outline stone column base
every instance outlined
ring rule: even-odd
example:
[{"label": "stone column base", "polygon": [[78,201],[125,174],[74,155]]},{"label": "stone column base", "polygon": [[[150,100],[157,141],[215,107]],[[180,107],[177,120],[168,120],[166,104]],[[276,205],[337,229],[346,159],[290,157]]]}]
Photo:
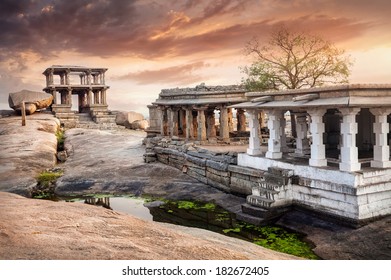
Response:
[{"label": "stone column base", "polygon": [[246,152],[247,152],[247,154],[255,156],[256,155],[261,155],[262,153],[261,149],[252,149],[248,148]]},{"label": "stone column base", "polygon": [[274,159],[278,159],[282,158],[282,152],[272,152],[268,151],[265,156],[266,156],[266,158]]},{"label": "stone column base", "polygon": [[327,166],[327,160],[325,159],[310,159],[309,161],[309,165],[311,166],[318,167]]},{"label": "stone column base", "polygon": [[370,167],[377,168],[390,168],[391,166],[391,162],[389,161],[378,161],[374,160],[372,161],[371,161],[370,165],[372,166]]},{"label": "stone column base", "polygon": [[361,164],[359,163],[340,163],[339,165],[339,169],[342,171],[352,172],[359,171],[361,168]]}]

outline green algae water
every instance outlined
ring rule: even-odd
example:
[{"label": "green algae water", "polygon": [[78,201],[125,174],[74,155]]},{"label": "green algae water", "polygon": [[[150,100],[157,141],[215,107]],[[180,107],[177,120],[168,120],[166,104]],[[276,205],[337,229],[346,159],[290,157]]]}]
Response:
[{"label": "green algae water", "polygon": [[182,200],[178,201],[170,201],[166,200],[149,202],[148,199],[144,199],[139,197],[129,197],[123,196],[119,197],[103,195],[99,196],[78,197],[68,198],[62,196],[61,200],[72,201],[78,203],[84,203],[104,207],[112,210],[129,214],[144,220],[168,223],[189,227],[201,228],[232,237],[241,239],[277,251],[297,256],[308,259],[319,259],[319,257],[313,253],[311,245],[305,241],[305,236],[287,229],[273,225],[257,226],[236,220],[236,215],[212,203],[206,203],[195,201]]}]

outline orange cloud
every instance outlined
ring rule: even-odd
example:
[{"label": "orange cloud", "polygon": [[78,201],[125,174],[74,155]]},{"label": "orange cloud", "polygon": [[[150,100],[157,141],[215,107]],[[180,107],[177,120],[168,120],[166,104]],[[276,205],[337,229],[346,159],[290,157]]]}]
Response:
[{"label": "orange cloud", "polygon": [[210,66],[202,62],[196,62],[188,64],[175,66],[154,70],[146,70],[137,72],[129,73],[125,75],[117,77],[116,79],[121,80],[129,80],[134,81],[139,84],[154,84],[158,83],[169,84],[176,84],[180,85],[189,84],[201,81],[205,78],[200,75],[195,73],[196,71]]}]

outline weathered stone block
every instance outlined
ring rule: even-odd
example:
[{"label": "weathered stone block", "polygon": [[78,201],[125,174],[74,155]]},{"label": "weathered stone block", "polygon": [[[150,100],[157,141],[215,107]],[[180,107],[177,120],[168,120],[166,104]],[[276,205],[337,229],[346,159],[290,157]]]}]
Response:
[{"label": "weathered stone block", "polygon": [[230,192],[230,188],[228,186],[221,183],[215,181],[209,178],[207,178],[207,184],[212,186],[218,189],[222,190],[226,192]]},{"label": "weathered stone block", "polygon": [[186,174],[195,179],[205,184],[209,183],[208,182],[206,177],[201,175],[196,172],[194,171],[196,170],[188,169],[186,173]]},{"label": "weathered stone block", "polygon": [[232,192],[248,195],[252,194],[252,187],[256,185],[256,183],[245,180],[235,177],[232,176],[230,180],[230,188]]},{"label": "weathered stone block", "polygon": [[207,178],[219,183],[224,184],[228,189],[228,187],[230,183],[230,178],[228,177],[223,177],[210,172],[206,171],[206,176]]},{"label": "weathered stone block", "polygon": [[206,166],[206,159],[202,159],[197,157],[192,156],[188,154],[185,155],[186,160],[195,164],[199,166],[204,167]]},{"label": "weathered stone block", "polygon": [[218,175],[218,176],[227,177],[229,178],[230,176],[230,172],[226,171],[223,171],[217,170],[211,167],[207,167],[206,169],[207,171],[212,173]]},{"label": "weathered stone block", "polygon": [[228,171],[228,168],[229,164],[224,162],[218,162],[210,160],[206,160],[206,166],[209,167],[213,168],[220,171]]},{"label": "weathered stone block", "polygon": [[261,170],[248,167],[245,167],[233,165],[229,165],[229,171],[234,172],[240,174],[250,175],[255,177],[259,177],[263,175],[266,172]]}]

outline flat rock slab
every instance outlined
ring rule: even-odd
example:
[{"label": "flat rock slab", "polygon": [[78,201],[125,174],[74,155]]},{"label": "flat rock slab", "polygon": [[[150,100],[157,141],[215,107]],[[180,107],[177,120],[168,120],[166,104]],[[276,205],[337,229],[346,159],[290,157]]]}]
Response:
[{"label": "flat rock slab", "polygon": [[146,135],[144,131],[121,130],[102,131],[98,130],[77,128],[66,131],[65,147],[69,155],[67,162],[57,165],[64,169],[64,175],[57,180],[56,194],[60,196],[90,194],[117,194],[150,195],[174,200],[185,199],[208,201],[215,201],[221,206],[233,212],[237,212],[246,199],[225,193],[194,179],[174,168],[160,163],[146,164],[143,160],[143,155],[145,151],[142,141]]},{"label": "flat rock slab", "polygon": [[22,194],[28,196],[30,188],[36,185],[36,176],[45,169],[53,167],[56,163],[57,140],[55,134],[60,124],[53,115],[44,113],[37,113],[27,117],[26,126],[21,126],[21,116],[11,116],[0,118],[0,191],[7,191]]},{"label": "flat rock slab", "polygon": [[0,192],[0,200],[2,204],[0,210],[0,259],[44,259],[79,260],[83,259],[96,260],[100,259],[115,260],[121,259],[126,260],[150,260],[165,259],[196,260],[225,259],[229,260],[254,259],[297,259],[296,257],[273,251],[241,240],[235,239],[201,229],[197,229],[144,221],[128,215],[99,207],[77,203],[48,201],[29,199],[13,194]]}]

